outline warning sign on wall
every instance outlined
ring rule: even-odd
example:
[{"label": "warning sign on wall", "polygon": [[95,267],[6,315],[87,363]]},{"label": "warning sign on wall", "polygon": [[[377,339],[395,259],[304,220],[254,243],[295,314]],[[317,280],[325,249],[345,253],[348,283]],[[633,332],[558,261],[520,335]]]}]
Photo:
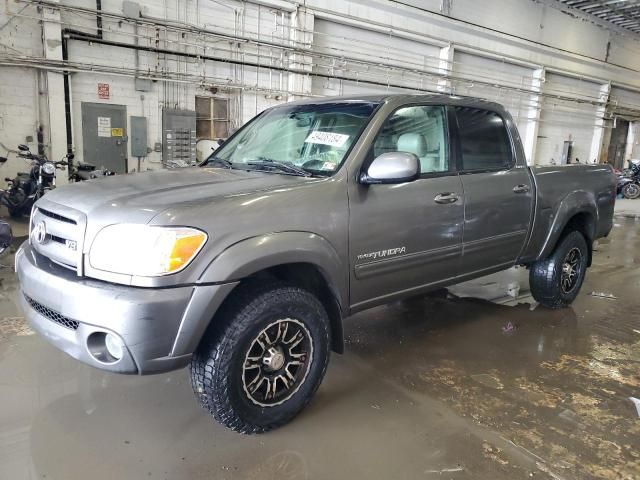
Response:
[{"label": "warning sign on wall", "polygon": [[112,137],[111,126],[111,117],[101,117],[97,117],[98,123],[97,127],[98,137]]},{"label": "warning sign on wall", "polygon": [[98,91],[98,98],[100,99],[104,99],[108,100],[110,97],[110,88],[109,84],[103,83],[98,83],[97,89]]},{"label": "warning sign on wall", "polygon": [[111,136],[114,137],[123,137],[123,128],[112,128],[111,131]]}]

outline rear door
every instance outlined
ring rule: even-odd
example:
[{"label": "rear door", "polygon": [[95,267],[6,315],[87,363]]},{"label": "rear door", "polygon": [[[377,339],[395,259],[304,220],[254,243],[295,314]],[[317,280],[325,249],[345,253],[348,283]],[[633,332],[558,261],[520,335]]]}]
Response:
[{"label": "rear door", "polygon": [[363,185],[352,181],[349,186],[350,219],[349,230],[351,266],[351,306],[356,309],[384,302],[399,294],[418,292],[426,287],[456,276],[461,253],[463,210],[464,201],[461,182],[455,170],[454,156],[450,154],[447,110],[444,106],[424,105],[406,105],[397,109],[387,117],[378,134],[364,163],[364,168],[381,153],[400,151],[414,153],[420,160],[422,176],[413,182],[385,185]]},{"label": "rear door", "polygon": [[99,168],[104,168],[119,173],[127,173],[127,143],[126,106],[107,104],[82,102],[82,122],[83,162],[92,164]]},{"label": "rear door", "polygon": [[455,107],[460,168],[465,200],[462,261],[460,275],[493,270],[512,264],[516,261],[525,243],[531,219],[534,189],[528,168],[517,163],[515,151],[521,151],[520,139],[511,136],[507,127],[513,121],[494,111],[467,107]]}]

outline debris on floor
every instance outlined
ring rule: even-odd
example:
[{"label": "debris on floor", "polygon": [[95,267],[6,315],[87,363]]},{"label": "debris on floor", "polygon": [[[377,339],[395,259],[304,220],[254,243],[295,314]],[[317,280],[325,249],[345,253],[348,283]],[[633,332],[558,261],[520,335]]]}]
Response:
[{"label": "debris on floor", "polygon": [[517,282],[512,282],[507,285],[507,291],[506,289],[507,295],[508,295],[514,298],[517,298],[519,294],[520,290],[520,284]]},{"label": "debris on floor", "polygon": [[455,467],[446,468],[440,469],[435,469],[425,470],[424,474],[437,474],[441,475],[444,473],[452,473],[464,471],[466,469],[462,466],[457,466]]},{"label": "debris on floor", "polygon": [[638,416],[640,417],[640,400],[634,397],[629,397],[629,398],[634,404],[636,408]]},{"label": "debris on floor", "polygon": [[593,291],[590,295],[594,297],[610,299],[615,300],[617,300],[617,297],[614,295],[610,293],[601,292],[597,292]]},{"label": "debris on floor", "polygon": [[492,445],[485,441],[482,445],[483,449],[483,456],[496,462],[502,465],[506,465],[510,462],[502,457],[502,449]]},{"label": "debris on floor", "polygon": [[517,327],[510,321],[503,325],[502,328],[502,332],[505,334],[511,334],[515,331]]},{"label": "debris on floor", "polygon": [[500,390],[504,388],[503,384],[496,376],[488,374],[475,374],[470,377],[477,382],[488,387]]}]

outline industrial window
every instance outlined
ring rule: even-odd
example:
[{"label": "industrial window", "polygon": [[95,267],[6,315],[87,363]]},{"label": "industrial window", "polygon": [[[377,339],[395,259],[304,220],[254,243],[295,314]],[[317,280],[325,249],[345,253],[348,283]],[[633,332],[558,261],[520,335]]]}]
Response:
[{"label": "industrial window", "polygon": [[416,155],[420,161],[421,173],[425,174],[449,171],[449,165],[447,148],[446,117],[444,108],[439,106],[407,106],[397,110],[386,120],[373,146],[374,157],[386,152],[393,152],[398,151],[412,153]]},{"label": "industrial window", "polygon": [[456,111],[462,155],[463,170],[490,170],[510,168],[513,158],[510,140],[503,120],[497,113],[480,109],[464,107],[456,107]]},{"label": "industrial window", "polygon": [[229,134],[229,104],[226,98],[196,96],[196,132],[198,140],[207,139],[213,140],[218,139],[226,139]]}]

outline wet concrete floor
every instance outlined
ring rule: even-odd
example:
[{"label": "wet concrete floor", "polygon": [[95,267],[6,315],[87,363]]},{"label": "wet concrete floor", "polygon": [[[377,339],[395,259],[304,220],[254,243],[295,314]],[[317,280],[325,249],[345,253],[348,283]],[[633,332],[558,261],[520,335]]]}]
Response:
[{"label": "wet concrete floor", "polygon": [[[311,406],[289,425],[267,435],[248,437],[229,432],[212,421],[193,399],[186,370],[150,377],[117,376],[84,366],[50,346],[27,327],[16,304],[16,287],[11,256],[0,259],[7,267],[0,272],[0,479],[279,479],[515,479],[522,478],[585,479],[640,479],[640,417],[630,397],[640,398],[640,257],[638,250],[640,220],[620,216],[610,238],[600,242],[581,294],[571,308],[553,312],[531,304],[527,293],[526,272],[513,271],[452,289],[448,296],[413,299],[362,313],[346,321],[347,353],[333,356],[326,378]],[[613,294],[616,298],[592,296],[591,292]],[[497,304],[473,296],[494,299]],[[518,290],[512,283],[521,279]]]}]

